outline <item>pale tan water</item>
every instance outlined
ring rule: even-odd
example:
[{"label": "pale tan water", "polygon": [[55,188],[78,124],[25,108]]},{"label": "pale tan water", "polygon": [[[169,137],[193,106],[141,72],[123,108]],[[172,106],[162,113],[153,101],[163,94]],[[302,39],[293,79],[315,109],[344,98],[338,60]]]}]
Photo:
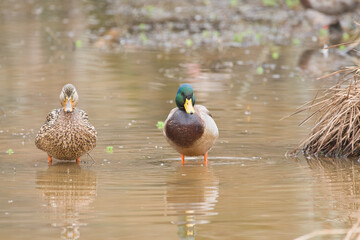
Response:
[{"label": "pale tan water", "polygon": [[[298,106],[312,98],[321,84],[313,80],[297,66],[303,48],[280,47],[280,59],[273,60],[267,46],[261,47],[201,51],[181,50],[144,50],[128,47],[115,51],[100,51],[87,42],[85,15],[74,14],[69,24],[59,21],[65,16],[49,14],[41,18],[11,2],[6,6],[9,11],[3,13],[0,27],[0,239],[291,239],[318,229],[349,228],[358,209],[359,197],[359,165],[346,160],[322,162],[311,160],[286,158],[285,153],[294,149],[306,135],[309,129],[296,126],[306,115],[299,115],[280,122],[281,118],[293,112]],[[34,141],[35,135],[51,109],[59,107],[58,96],[62,86],[69,82],[76,86],[80,97],[79,107],[87,112],[90,120],[98,132],[98,145],[91,153],[95,163],[85,155],[80,165],[55,161],[53,166],[47,167],[47,154],[35,148]],[[220,131],[220,137],[209,155],[209,167],[203,166],[201,159],[189,159],[182,168],[179,154],[169,147],[156,123],[164,120],[174,105],[173,100],[179,85],[185,81],[193,85],[198,103],[206,105],[212,113]],[[66,35],[74,31],[74,39],[82,39],[82,46],[74,51],[70,40]],[[265,62],[265,74],[258,75],[255,68]],[[47,28],[59,35],[59,43],[46,33]],[[216,64],[226,67],[220,71],[213,70]],[[108,146],[113,146],[113,154],[106,151]],[[9,149],[14,150],[12,155],[5,153]]]}]

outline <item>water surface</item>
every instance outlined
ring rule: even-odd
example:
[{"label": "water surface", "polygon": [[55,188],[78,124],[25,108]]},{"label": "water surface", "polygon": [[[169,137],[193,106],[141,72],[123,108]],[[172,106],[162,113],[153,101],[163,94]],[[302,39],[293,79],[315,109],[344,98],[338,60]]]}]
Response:
[{"label": "water surface", "polygon": [[[305,66],[308,61],[299,61],[307,47],[279,47],[280,57],[274,61],[267,45],[244,48],[206,49],[194,51],[190,49],[151,50],[129,47],[106,51],[97,49],[88,41],[86,17],[80,13],[66,17],[60,13],[38,17],[32,11],[28,14],[15,4],[8,8],[10,12],[2,13],[0,49],[0,234],[2,239],[220,239],[291,239],[319,229],[349,228],[358,209],[359,177],[360,166],[348,160],[323,160],[285,158],[286,152],[292,151],[307,134],[310,128],[297,126],[307,113],[284,120],[279,120],[290,113],[303,103],[312,99],[317,89],[332,84],[316,81],[311,77],[324,67]],[[78,107],[85,110],[98,132],[97,146],[91,153],[92,159],[85,155],[80,165],[56,161],[48,168],[46,153],[35,148],[34,139],[49,110],[60,107],[58,97],[62,86],[69,81],[77,87],[80,98]],[[156,125],[158,121],[163,121],[175,104],[173,100],[180,84],[185,82],[193,85],[198,103],[207,106],[212,113],[220,131],[220,137],[209,155],[209,166],[204,166],[201,158],[187,159],[184,167],[180,165],[180,156],[167,143]],[[82,46],[74,49],[69,35],[82,40]],[[263,66],[264,74],[257,74],[257,66]],[[106,151],[108,146],[113,146],[113,154]],[[315,51],[314,58],[319,57],[324,58]],[[12,148],[13,154],[5,153]]]}]

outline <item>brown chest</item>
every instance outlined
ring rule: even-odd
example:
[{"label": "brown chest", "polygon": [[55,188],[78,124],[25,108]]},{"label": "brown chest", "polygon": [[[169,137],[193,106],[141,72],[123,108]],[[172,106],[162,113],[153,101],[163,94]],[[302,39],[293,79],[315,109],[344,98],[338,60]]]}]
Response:
[{"label": "brown chest", "polygon": [[196,114],[191,115],[178,109],[168,121],[165,127],[165,132],[167,137],[177,145],[183,147],[189,147],[197,140],[202,136],[204,132],[204,128],[203,123],[199,116]]}]

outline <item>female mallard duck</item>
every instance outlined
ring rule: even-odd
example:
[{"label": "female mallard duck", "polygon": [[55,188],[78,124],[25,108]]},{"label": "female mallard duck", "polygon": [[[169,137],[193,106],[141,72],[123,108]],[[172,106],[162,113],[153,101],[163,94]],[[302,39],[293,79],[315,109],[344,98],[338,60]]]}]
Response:
[{"label": "female mallard duck", "polygon": [[78,95],[75,87],[71,84],[66,84],[63,88],[59,97],[62,107],[62,108],[52,110],[48,115],[45,123],[40,129],[35,140],[35,145],[40,149],[47,152],[49,164],[52,162],[52,157],[61,160],[76,160],[78,164],[80,161],[80,157],[91,150],[96,146],[96,136],[97,134],[95,128],[89,123],[87,114],[82,110],[76,108],[78,101]]},{"label": "female mallard duck", "polygon": [[195,98],[192,87],[188,84],[182,84],[177,93],[175,100],[177,107],[171,110],[164,124],[164,128],[163,132],[168,142],[181,154],[182,164],[184,164],[184,156],[204,156],[205,165],[207,163],[207,157],[209,149],[213,146],[219,134],[217,126],[215,122],[206,107],[199,105],[195,105]]}]

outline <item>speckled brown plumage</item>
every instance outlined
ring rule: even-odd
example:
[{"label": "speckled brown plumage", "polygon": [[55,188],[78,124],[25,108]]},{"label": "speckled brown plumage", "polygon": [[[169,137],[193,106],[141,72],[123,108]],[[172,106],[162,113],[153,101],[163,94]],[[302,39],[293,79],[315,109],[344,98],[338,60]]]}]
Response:
[{"label": "speckled brown plumage", "polygon": [[87,114],[83,111],[74,107],[71,112],[65,112],[64,108],[54,109],[48,115],[45,123],[40,129],[35,140],[35,145],[40,149],[47,152],[48,156],[61,160],[74,160],[78,158],[93,149],[96,145],[96,136],[97,134],[95,128],[89,123]]}]

